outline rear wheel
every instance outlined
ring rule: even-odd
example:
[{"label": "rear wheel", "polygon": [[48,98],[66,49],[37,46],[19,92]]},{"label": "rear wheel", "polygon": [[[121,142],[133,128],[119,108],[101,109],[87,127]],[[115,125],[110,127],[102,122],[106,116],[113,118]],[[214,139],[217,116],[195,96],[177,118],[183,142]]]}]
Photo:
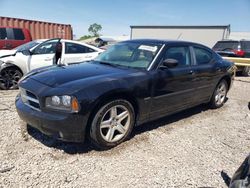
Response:
[{"label": "rear wheel", "polygon": [[21,72],[17,68],[13,67],[9,67],[4,69],[0,72],[0,88],[4,90],[18,89],[18,82],[21,78],[23,76]]},{"label": "rear wheel", "polygon": [[250,76],[250,66],[247,66],[246,68],[245,66],[242,72],[242,75],[245,76]]},{"label": "rear wheel", "polygon": [[224,104],[226,100],[226,96],[228,91],[228,86],[227,82],[224,79],[219,82],[219,83],[216,87],[210,102],[212,108],[218,108],[222,106],[224,105],[222,104]]},{"label": "rear wheel", "polygon": [[127,139],[131,132],[134,125],[135,119],[135,115],[133,107],[128,101],[124,100],[115,100],[113,101],[108,103],[103,106],[99,109],[95,115],[91,124],[90,133],[90,138],[93,144],[102,149],[108,149],[113,147],[116,146],[122,142]]}]

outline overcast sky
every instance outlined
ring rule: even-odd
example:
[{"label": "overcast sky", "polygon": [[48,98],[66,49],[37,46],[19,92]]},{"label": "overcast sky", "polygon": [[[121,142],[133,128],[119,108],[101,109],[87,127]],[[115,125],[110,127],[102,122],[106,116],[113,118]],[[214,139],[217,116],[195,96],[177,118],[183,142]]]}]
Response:
[{"label": "overcast sky", "polygon": [[101,24],[103,28],[101,33],[104,35],[130,35],[130,25],[226,25],[231,24],[231,31],[246,31],[250,32],[250,0],[164,0],[94,0],[42,0],[38,1],[34,0],[0,0],[0,16],[14,17],[28,19],[70,24],[72,25],[73,31],[77,38],[88,33],[88,28],[90,24],[95,23]]}]

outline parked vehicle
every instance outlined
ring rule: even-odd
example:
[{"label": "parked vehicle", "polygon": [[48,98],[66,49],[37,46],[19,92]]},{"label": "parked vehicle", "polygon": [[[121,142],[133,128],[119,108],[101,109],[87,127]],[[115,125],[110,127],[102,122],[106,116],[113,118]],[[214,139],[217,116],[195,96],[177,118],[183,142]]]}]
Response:
[{"label": "parked vehicle", "polygon": [[[250,58],[250,41],[244,40],[237,41],[233,40],[230,40],[226,41],[219,41],[214,45],[213,50],[215,51],[220,55],[224,57],[235,57],[246,58]],[[241,71],[244,76],[250,76],[250,67],[248,66],[238,66],[238,71]]]},{"label": "parked vehicle", "polygon": [[4,27],[0,27],[0,49],[12,49],[23,44],[28,42],[32,40],[32,38],[29,30],[28,29],[20,28]]},{"label": "parked vehicle", "polygon": [[[55,55],[56,45],[59,39],[53,39],[49,40],[36,40],[18,47],[10,52],[5,50],[2,54],[0,49],[0,55],[4,58],[0,58],[0,89],[16,89],[18,88],[17,84],[20,78],[25,74],[34,69],[55,64]],[[62,43],[62,54],[61,58],[60,63],[67,64],[91,60],[98,56],[103,50],[90,45],[70,40],[65,40],[63,39],[59,41]]]},{"label": "parked vehicle", "polygon": [[234,75],[234,64],[224,60],[210,49],[202,45],[189,42],[153,40],[132,40],[119,43],[109,48],[93,61],[81,64],[76,64],[68,66],[54,66],[33,71],[23,77],[19,84],[20,92],[16,99],[16,109],[21,119],[48,135],[53,135],[60,139],[75,142],[82,142],[87,134],[90,138],[91,142],[101,148],[108,148],[116,146],[128,138],[134,126],[186,109],[202,103],[210,103],[212,108],[220,108],[226,100],[227,93],[232,84],[232,79]]}]

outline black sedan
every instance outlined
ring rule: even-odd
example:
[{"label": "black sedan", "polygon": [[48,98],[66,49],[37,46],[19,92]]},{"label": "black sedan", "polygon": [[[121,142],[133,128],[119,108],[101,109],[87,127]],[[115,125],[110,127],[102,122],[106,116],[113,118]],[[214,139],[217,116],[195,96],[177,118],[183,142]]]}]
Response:
[{"label": "black sedan", "polygon": [[129,137],[134,126],[186,109],[204,103],[209,103],[213,109],[222,106],[226,100],[227,93],[232,84],[235,69],[233,64],[224,60],[210,49],[202,45],[190,42],[153,40],[132,40],[116,44],[100,55],[92,62],[70,65],[58,65],[36,70],[23,77],[19,84],[20,92],[16,99],[16,108],[21,119],[45,134],[55,136],[59,139],[74,142],[83,142],[87,135],[96,146],[103,148],[108,148],[116,146]]}]

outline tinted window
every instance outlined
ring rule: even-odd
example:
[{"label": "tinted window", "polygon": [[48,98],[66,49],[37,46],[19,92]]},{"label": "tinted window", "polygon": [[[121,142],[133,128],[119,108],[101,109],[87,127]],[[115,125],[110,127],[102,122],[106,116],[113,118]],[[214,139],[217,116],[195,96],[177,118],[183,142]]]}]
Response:
[{"label": "tinted window", "polygon": [[36,48],[34,49],[33,53],[36,54],[50,54],[55,53],[56,46],[57,42],[51,41],[49,42],[45,42],[47,43],[42,44]]},{"label": "tinted window", "polygon": [[223,51],[235,49],[238,49],[239,45],[239,42],[237,41],[220,41],[218,42],[217,42],[213,48],[213,50],[218,51]]},{"label": "tinted window", "polygon": [[24,40],[25,38],[22,30],[20,29],[13,29],[14,37],[15,40]]},{"label": "tinted window", "polygon": [[4,39],[7,38],[7,33],[5,28],[0,28],[0,39]]},{"label": "tinted window", "polygon": [[210,62],[212,59],[212,53],[204,49],[196,47],[194,47],[194,51],[196,59],[196,61],[197,65],[201,65],[210,63]]},{"label": "tinted window", "polygon": [[242,41],[242,49],[245,50],[250,50],[250,41]]},{"label": "tinted window", "polygon": [[67,43],[66,41],[65,48],[65,54],[70,54],[85,53],[89,53],[94,52],[96,51],[92,49],[82,45],[73,43]]},{"label": "tinted window", "polygon": [[189,48],[187,47],[172,47],[168,49],[167,50],[165,54],[165,59],[176,59],[178,62],[178,66],[185,66],[190,65],[190,57]]}]

